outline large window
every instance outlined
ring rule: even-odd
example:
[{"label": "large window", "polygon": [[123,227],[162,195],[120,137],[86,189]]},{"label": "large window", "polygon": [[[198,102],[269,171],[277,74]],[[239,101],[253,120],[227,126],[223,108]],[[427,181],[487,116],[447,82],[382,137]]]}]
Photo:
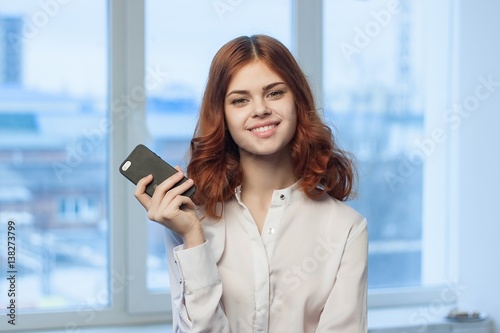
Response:
[{"label": "large window", "polygon": [[378,0],[366,2],[356,1],[324,1],[325,24],[324,47],[324,79],[325,112],[335,123],[343,146],[353,153],[358,163],[359,179],[358,198],[351,204],[365,215],[370,223],[369,287],[395,287],[420,285],[421,263],[423,176],[423,160],[417,161],[406,174],[401,175],[400,167],[414,147],[414,142],[421,138],[423,133],[424,119],[422,82],[424,50],[421,41],[425,22],[419,15],[422,2],[405,0],[401,1]]},{"label": "large window", "polygon": [[8,220],[16,223],[16,305],[23,319],[14,327],[0,320],[0,331],[58,327],[73,332],[85,326],[167,321],[170,317],[169,281],[162,227],[147,220],[145,212],[132,195],[133,186],[118,173],[118,166],[137,143],[144,143],[173,165],[186,166],[188,149],[211,59],[222,45],[236,36],[264,33],[278,38],[295,54],[311,80],[326,120],[331,124],[341,145],[354,154],[359,166],[359,198],[349,203],[368,218],[370,243],[369,290],[384,292],[384,305],[396,305],[412,300],[399,294],[404,287],[414,287],[418,296],[413,301],[428,301],[436,295],[423,293],[427,286],[444,282],[447,275],[447,218],[443,195],[446,189],[446,144],[436,144],[435,129],[447,129],[439,124],[446,105],[447,83],[446,50],[450,37],[446,34],[448,1],[438,2],[409,0],[337,1],[280,0],[230,1],[117,0],[99,1],[0,1],[0,263],[0,314],[4,319],[9,281],[5,278]]},{"label": "large window", "polygon": [[[97,308],[109,306],[108,277],[109,265],[107,173],[107,142],[105,100],[107,93],[107,35],[106,2],[100,1],[64,3],[32,1],[15,2],[1,0],[0,6],[0,109],[0,221],[2,276],[6,273],[7,251],[7,222],[11,221],[15,224],[14,237],[16,261],[11,270],[15,272],[17,311],[21,314],[31,311],[62,309],[73,310],[86,305]],[[6,293],[12,282],[3,277],[0,281],[0,308],[4,311],[9,300]]]},{"label": "large window", "polygon": [[443,174],[446,164],[446,143],[444,139],[449,129],[440,122],[443,117],[443,110],[449,90],[442,80],[449,74],[450,64],[447,52],[452,38],[447,26],[450,21],[449,1],[442,2],[439,9],[430,7],[429,2],[406,0],[340,1],[323,1],[324,17],[323,54],[323,88],[325,116],[334,126],[341,144],[355,156],[358,165],[359,179],[358,198],[350,203],[368,218],[369,224],[369,289],[374,290],[381,288],[420,288],[444,283],[449,272],[446,246],[449,223],[445,199],[447,175]]}]

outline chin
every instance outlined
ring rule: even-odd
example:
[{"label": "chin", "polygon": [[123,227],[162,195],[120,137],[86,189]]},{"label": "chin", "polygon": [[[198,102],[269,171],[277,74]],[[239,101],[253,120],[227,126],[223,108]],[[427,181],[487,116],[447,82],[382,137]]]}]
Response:
[{"label": "chin", "polygon": [[245,148],[240,149],[240,156],[242,153],[250,156],[261,157],[269,157],[278,156],[289,155],[290,153],[289,146],[285,146],[285,147],[274,148],[268,147],[270,148],[254,149],[243,149]]}]

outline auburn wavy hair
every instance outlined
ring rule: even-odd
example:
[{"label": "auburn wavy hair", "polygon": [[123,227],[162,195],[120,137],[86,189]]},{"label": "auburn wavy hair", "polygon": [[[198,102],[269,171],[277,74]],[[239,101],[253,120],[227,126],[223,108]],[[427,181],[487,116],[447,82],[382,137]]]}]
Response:
[{"label": "auburn wavy hair", "polygon": [[264,35],[254,35],[249,37],[244,36],[233,39],[223,46],[216,54],[211,64],[197,124],[190,146],[190,159],[187,169],[188,176],[193,179],[197,188],[192,200],[198,205],[203,207],[207,216],[219,218],[222,212],[217,208],[219,203],[223,205],[234,193],[235,188],[241,184],[243,175],[239,162],[239,150],[227,129],[224,113],[224,102],[230,80],[238,70],[255,60],[261,61],[283,79],[295,97],[297,117],[297,127],[296,132],[290,143],[290,147],[295,173],[302,191],[312,198],[317,198],[325,192],[337,199],[343,201],[351,197],[355,175],[354,164],[348,153],[340,149],[335,142],[331,129],[323,122],[315,107],[313,94],[306,78],[293,56],[283,44],[274,38]]}]

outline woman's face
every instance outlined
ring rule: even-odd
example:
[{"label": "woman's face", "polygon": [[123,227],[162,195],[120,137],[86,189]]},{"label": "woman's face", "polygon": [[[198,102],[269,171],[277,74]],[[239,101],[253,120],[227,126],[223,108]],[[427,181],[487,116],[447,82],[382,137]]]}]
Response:
[{"label": "woman's face", "polygon": [[225,116],[229,132],[240,149],[240,155],[245,154],[265,156],[283,153],[288,153],[288,145],[295,134],[297,123],[297,117],[293,93],[280,77],[261,61],[256,61],[247,65],[236,72],[229,83],[224,104]]}]

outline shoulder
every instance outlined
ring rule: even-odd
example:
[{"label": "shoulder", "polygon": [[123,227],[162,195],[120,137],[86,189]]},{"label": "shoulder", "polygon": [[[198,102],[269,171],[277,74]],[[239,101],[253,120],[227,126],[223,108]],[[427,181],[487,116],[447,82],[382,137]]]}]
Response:
[{"label": "shoulder", "polygon": [[301,199],[302,200],[298,200],[304,208],[309,209],[315,210],[317,214],[324,215],[352,223],[360,223],[365,219],[360,213],[345,202],[339,200],[332,197],[325,193],[318,198],[314,199],[309,197],[302,192]]},{"label": "shoulder", "polygon": [[353,208],[346,203],[333,198],[329,197],[330,204],[332,207],[332,213],[335,219],[339,223],[345,224],[345,227],[349,229],[349,238],[355,237],[361,234],[367,234],[367,222],[366,218]]},{"label": "shoulder", "polygon": [[367,225],[367,221],[365,217],[347,203],[336,199],[326,194],[317,199],[306,198],[306,204],[312,206],[312,214],[327,223],[329,227],[332,227],[336,230],[345,230],[350,236],[361,233],[366,232]]},{"label": "shoulder", "polygon": [[356,210],[346,203],[336,199],[328,196],[327,200],[328,200],[329,204],[332,208],[332,214],[335,216],[342,217],[342,220],[348,221],[350,223],[357,225],[361,224],[366,221],[365,217]]}]

